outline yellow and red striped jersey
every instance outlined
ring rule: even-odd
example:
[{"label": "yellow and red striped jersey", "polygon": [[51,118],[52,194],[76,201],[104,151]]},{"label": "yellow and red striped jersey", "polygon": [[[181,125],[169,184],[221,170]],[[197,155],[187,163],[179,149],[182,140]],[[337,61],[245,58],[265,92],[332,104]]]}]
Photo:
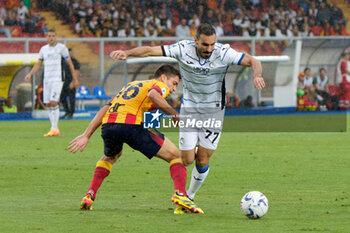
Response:
[{"label": "yellow and red striped jersey", "polygon": [[160,81],[154,79],[152,80],[138,81],[134,81],[129,83],[109,102],[110,106],[103,118],[102,124],[109,123],[118,123],[133,124],[138,125],[143,122],[143,112],[148,111],[153,111],[156,107],[147,96],[148,92],[153,89],[157,90],[165,99],[169,94],[169,90],[168,86],[164,83]]}]

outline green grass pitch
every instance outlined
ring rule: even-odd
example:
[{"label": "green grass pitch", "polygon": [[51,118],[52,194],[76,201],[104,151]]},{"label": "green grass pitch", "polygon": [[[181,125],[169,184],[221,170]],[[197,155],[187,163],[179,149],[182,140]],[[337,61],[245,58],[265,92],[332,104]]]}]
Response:
[{"label": "green grass pitch", "polygon": [[[196,203],[205,211],[205,215],[187,214],[179,216],[174,215],[170,199],[173,192],[173,185],[170,177],[168,164],[156,158],[150,161],[142,155],[126,146],[120,161],[115,164],[110,175],[102,185],[95,202],[93,211],[88,212],[79,210],[80,201],[87,190],[97,161],[103,153],[103,146],[98,129],[83,153],[71,154],[67,149],[68,142],[82,132],[88,124],[87,120],[60,121],[61,137],[45,138],[41,136],[48,131],[49,121],[28,121],[0,122],[0,233],[23,232],[167,232],[266,232],[270,233],[283,232],[350,232],[350,133],[223,133],[218,149],[211,159],[209,176],[195,198]],[[247,191],[259,190],[267,196],[270,206],[266,216],[258,220],[251,220],[241,214],[239,204],[242,197]],[[165,134],[177,144],[177,132]],[[193,165],[188,170],[189,174]]]}]

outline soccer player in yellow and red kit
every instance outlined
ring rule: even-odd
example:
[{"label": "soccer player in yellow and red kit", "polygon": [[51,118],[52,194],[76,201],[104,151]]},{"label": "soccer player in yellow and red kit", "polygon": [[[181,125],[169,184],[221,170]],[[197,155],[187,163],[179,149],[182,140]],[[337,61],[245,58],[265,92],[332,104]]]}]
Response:
[{"label": "soccer player in yellow and red kit", "polygon": [[81,209],[91,210],[97,192],[104,179],[108,176],[111,170],[112,166],[122,154],[122,147],[125,142],[132,148],[141,152],[150,159],[154,156],[158,157],[170,163],[170,174],[174,184],[175,193],[171,199],[173,203],[194,213],[203,213],[203,211],[190,200],[187,196],[185,187],[187,174],[186,169],[182,163],[181,154],[177,147],[161,133],[154,129],[150,130],[143,127],[143,112],[152,110],[159,108],[167,114],[173,117],[173,121],[178,121],[178,113],[166,102],[165,98],[170,94],[175,91],[180,79],[180,74],[178,70],[169,65],[163,65],[155,72],[154,79],[143,81],[136,81],[128,83],[111,101],[98,112],[83,134],[77,137],[70,142],[69,148],[71,152],[83,151],[87,144],[89,139],[96,129],[102,124],[102,137],[104,141],[104,155],[97,163],[93,178],[86,195],[83,199],[81,205]]}]

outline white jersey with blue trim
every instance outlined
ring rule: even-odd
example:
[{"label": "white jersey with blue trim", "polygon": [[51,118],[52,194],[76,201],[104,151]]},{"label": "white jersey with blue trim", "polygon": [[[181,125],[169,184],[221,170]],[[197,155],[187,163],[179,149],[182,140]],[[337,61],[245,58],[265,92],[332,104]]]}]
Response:
[{"label": "white jersey with blue trim", "polygon": [[240,65],[241,62],[245,54],[238,52],[231,48],[229,44],[216,43],[213,51],[210,57],[207,59],[202,58],[197,55],[195,42],[191,40],[183,40],[175,44],[162,46],[164,56],[171,57],[178,59],[183,86],[183,102],[182,107],[195,108],[203,108],[209,111],[208,107],[217,110],[222,109],[225,103],[225,83],[224,79],[229,65]]},{"label": "white jersey with blue trim", "polygon": [[39,59],[44,61],[44,83],[50,82],[53,81],[62,81],[62,72],[61,61],[62,57],[65,60],[69,59],[69,53],[67,48],[64,44],[58,43],[57,42],[55,46],[51,46],[48,44],[42,47],[41,48],[39,52]]}]

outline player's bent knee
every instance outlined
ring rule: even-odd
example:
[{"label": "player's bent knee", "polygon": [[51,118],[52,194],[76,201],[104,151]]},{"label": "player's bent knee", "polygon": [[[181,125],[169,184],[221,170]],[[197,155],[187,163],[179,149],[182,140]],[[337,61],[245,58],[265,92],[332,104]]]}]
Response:
[{"label": "player's bent knee", "polygon": [[183,165],[186,166],[188,166],[192,164],[194,160],[194,156],[193,158],[191,157],[192,158],[182,156]]},{"label": "player's bent knee", "polygon": [[107,161],[113,164],[117,161],[122,154],[122,151],[117,154],[112,156],[106,155],[105,155],[100,159],[106,161]]},{"label": "player's bent knee", "polygon": [[192,150],[188,150],[186,151],[182,150],[181,153],[182,158],[184,166],[187,166],[192,164],[195,159],[195,151],[194,149]]}]

